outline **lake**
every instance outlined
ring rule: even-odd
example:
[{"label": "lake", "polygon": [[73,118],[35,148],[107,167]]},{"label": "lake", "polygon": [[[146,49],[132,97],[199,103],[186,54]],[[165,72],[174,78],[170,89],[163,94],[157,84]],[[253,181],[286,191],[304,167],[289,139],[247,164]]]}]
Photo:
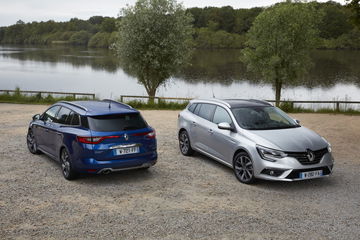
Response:
[{"label": "lake", "polygon": [[[112,93],[113,99],[121,95],[147,95],[143,86],[138,83],[136,78],[126,73],[119,65],[117,60],[109,50],[99,49],[76,48],[64,46],[43,47],[5,46],[0,46],[0,89],[13,89],[18,86],[23,90],[33,90],[95,93],[99,98],[109,98]],[[182,69],[163,86],[158,89],[157,96],[172,97],[185,97],[208,98],[214,96],[218,98],[245,98],[274,99],[274,90],[271,84],[264,83],[260,77],[246,71],[246,67],[239,61],[240,50],[196,50],[190,65]],[[293,100],[337,100],[360,101],[360,51],[328,50],[316,50],[312,54],[314,64],[308,75],[301,79],[285,86],[282,92],[282,99]]]}]

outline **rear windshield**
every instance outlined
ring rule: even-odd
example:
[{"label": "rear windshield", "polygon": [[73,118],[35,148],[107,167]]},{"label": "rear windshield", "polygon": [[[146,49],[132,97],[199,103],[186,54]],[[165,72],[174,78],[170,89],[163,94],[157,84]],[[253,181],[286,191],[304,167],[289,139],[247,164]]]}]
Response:
[{"label": "rear windshield", "polygon": [[130,114],[107,115],[101,116],[96,116],[88,117],[88,121],[90,129],[95,131],[108,132],[123,131],[140,129],[148,127],[146,123],[143,119],[139,113],[132,113]]}]

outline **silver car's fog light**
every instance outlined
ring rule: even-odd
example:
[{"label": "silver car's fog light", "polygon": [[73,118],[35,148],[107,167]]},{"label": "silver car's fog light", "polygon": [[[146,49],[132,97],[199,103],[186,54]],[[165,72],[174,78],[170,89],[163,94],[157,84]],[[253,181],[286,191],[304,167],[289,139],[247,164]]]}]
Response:
[{"label": "silver car's fog light", "polygon": [[276,177],[281,176],[279,175],[283,174],[284,170],[274,169],[268,169],[266,168],[262,170],[261,173],[262,174],[268,175]]},{"label": "silver car's fog light", "polygon": [[287,156],[287,154],[281,151],[272,149],[257,145],[256,147],[259,154],[262,158],[263,159],[269,161],[274,162],[278,160]]}]

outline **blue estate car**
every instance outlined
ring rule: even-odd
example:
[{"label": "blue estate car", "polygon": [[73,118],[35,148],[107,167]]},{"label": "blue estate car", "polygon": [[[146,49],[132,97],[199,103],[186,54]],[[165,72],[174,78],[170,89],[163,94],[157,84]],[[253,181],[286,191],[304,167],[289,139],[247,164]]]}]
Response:
[{"label": "blue estate car", "polygon": [[125,104],[111,100],[105,100],[101,101],[80,101],[68,102],[64,101],[56,103],[47,109],[42,115],[38,114],[34,115],[32,120],[29,125],[27,137],[27,145],[30,152],[34,154],[43,153],[60,162],[64,177],[69,180],[76,178],[79,173],[102,173],[106,174],[115,171],[140,168],[148,168],[156,163],[157,159],[156,140],[155,130],[148,125],[137,110]]}]

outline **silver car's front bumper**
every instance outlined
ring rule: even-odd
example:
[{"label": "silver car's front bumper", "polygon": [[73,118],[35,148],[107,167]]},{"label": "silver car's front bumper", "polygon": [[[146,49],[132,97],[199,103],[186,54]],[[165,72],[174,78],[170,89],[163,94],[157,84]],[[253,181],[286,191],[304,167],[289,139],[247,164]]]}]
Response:
[{"label": "silver car's front bumper", "polygon": [[261,179],[281,181],[290,181],[307,180],[300,178],[300,173],[305,172],[320,170],[322,170],[322,176],[312,177],[317,178],[326,177],[332,174],[334,162],[333,158],[331,153],[326,153],[322,158],[320,162],[316,164],[303,165],[295,158],[291,157],[287,157],[278,160],[274,162],[267,161],[261,158],[258,154],[254,154],[256,159],[253,159],[254,165],[254,169],[255,177]]}]

